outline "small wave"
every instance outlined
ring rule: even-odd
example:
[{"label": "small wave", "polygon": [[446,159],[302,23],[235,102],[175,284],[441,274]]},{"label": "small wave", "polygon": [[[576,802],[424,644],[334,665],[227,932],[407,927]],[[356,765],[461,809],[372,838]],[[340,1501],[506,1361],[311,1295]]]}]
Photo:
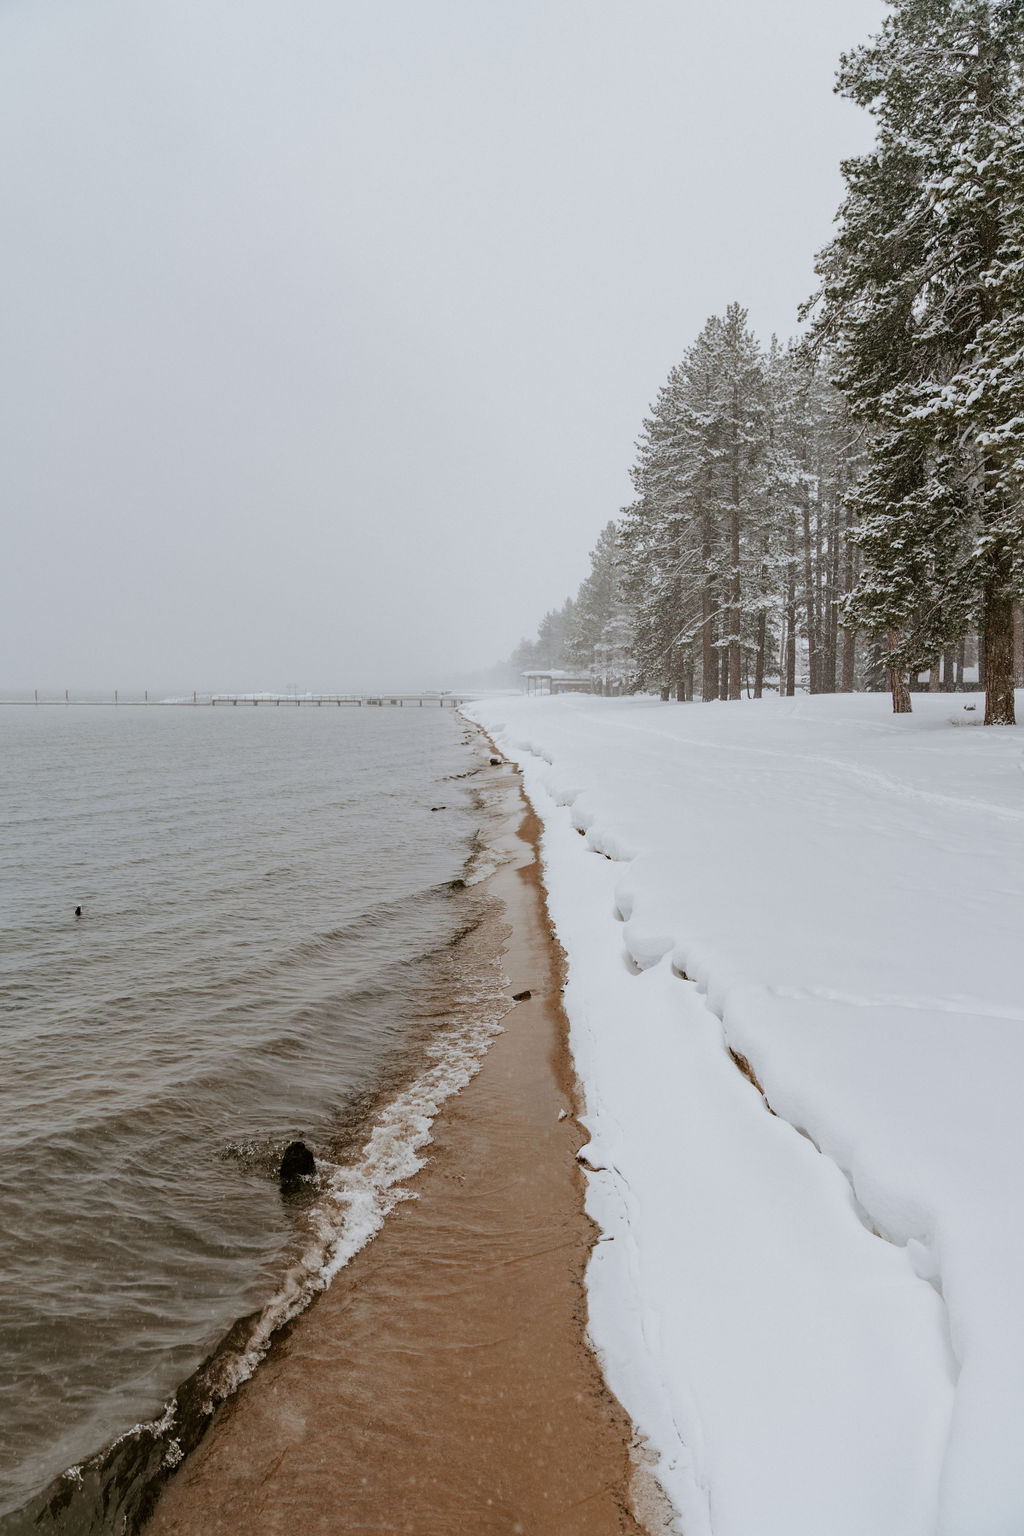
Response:
[{"label": "small wave", "polygon": [[[243,979],[248,983],[258,980],[266,980],[337,953],[353,954],[359,945],[365,950],[378,934],[386,941],[398,930],[420,926],[425,934],[435,927],[426,916],[432,902],[450,900],[454,884],[445,880],[369,906],[355,921],[316,932],[280,951],[260,959],[247,958]],[[440,944],[416,949],[415,959],[435,953],[463,935],[474,923],[470,917],[452,932],[448,930]],[[467,871],[473,867],[474,854],[471,850],[466,866]],[[205,982],[196,989],[205,990]]]},{"label": "small wave", "polygon": [[[380,1106],[368,1139],[352,1162],[319,1160],[305,1241],[287,1269],[273,1297],[262,1309],[237,1321],[202,1365],[184,1382],[159,1418],[134,1426],[97,1455],[65,1471],[36,1498],[0,1520],[0,1536],[32,1536],[59,1532],[61,1536],[132,1536],[149,1517],[163,1481],[200,1440],[216,1408],[253,1374],[280,1329],[297,1317],[375,1235],[397,1203],[415,1196],[404,1184],[422,1167],[434,1120],[442,1106],[474,1077],[508,1010],[507,982],[498,959],[490,959],[454,1001],[451,1019],[425,1045],[425,1070]],[[256,1138],[229,1144],[221,1154],[267,1174],[280,1154],[279,1142]]]},{"label": "small wave", "polygon": [[[165,1477],[200,1441],[214,1409],[250,1376],[281,1326],[290,1323],[379,1230],[394,1207],[410,1196],[406,1180],[421,1167],[438,1109],[473,1076],[509,1005],[496,954],[502,942],[487,914],[501,910],[475,887],[509,858],[497,841],[507,826],[500,775],[475,777],[461,789],[482,826],[473,840],[460,831],[456,847],[465,860],[460,879],[432,884],[368,906],[355,922],[331,924],[354,904],[323,899],[332,871],[302,857],[295,865],[309,889],[289,893],[302,899],[303,921],[292,923],[287,903],[269,945],[247,906],[229,931],[237,940],[228,950],[214,924],[208,942],[187,927],[188,967],[179,925],[163,933],[164,951],[144,975],[135,967],[146,1009],[130,994],[106,993],[88,1031],[61,1017],[62,1039],[107,1039],[113,1019],[129,1031],[145,1024],[154,1074],[126,1071],[127,1117],[151,1139],[181,1118],[184,1107],[239,1071],[270,1086],[246,1099],[270,1112],[250,1123],[251,1134],[206,1150],[238,1164],[238,1176],[275,1179],[284,1127],[273,1114],[280,1056],[310,1042],[311,1063],[332,1019],[345,1012],[345,1071],[329,1074],[337,1099],[292,1097],[301,1115],[313,1103],[310,1145],[318,1155],[318,1176],[284,1214],[284,1245],[261,1261],[260,1289],[239,1293],[239,1312],[272,1290],[270,1301],[237,1320],[156,1417],[136,1424],[94,1456],[80,1459],[81,1443],[67,1447],[77,1462],[19,1509],[0,1516],[0,1536],[129,1536],[145,1523]],[[269,869],[261,841],[257,869],[243,862],[235,885],[221,879],[221,845],[194,831],[202,849],[212,849],[201,885],[203,899],[221,900]],[[195,1062],[183,1062],[174,1028],[159,1035],[158,1025],[201,1013],[214,1048]],[[206,1229],[200,1226],[171,1245],[205,1253]],[[149,1176],[144,1150],[125,1165],[130,1181]],[[119,1115],[108,1102],[101,1110],[106,1130],[119,1130]],[[270,859],[273,874],[291,868],[292,844],[283,859]],[[162,936],[146,928],[144,954],[152,955]],[[246,1041],[245,1059],[231,1066],[238,1040]],[[436,876],[438,860],[409,865]],[[109,1193],[109,1168],[102,1168],[96,1184]],[[189,914],[197,877],[189,865]],[[363,1057],[363,1036],[381,1046]],[[91,954],[106,931],[93,926]],[[80,1146],[53,1147],[66,1160]],[[83,1134],[81,1145],[95,1148],[95,1137]],[[164,1374],[161,1391],[179,1372]]]}]

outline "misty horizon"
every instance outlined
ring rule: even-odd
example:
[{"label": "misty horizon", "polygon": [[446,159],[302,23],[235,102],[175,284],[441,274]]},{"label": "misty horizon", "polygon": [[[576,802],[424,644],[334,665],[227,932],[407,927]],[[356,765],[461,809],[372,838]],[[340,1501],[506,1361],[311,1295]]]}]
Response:
[{"label": "misty horizon", "polygon": [[300,16],[276,1],[183,0],[142,13],[125,0],[57,1],[44,12],[18,3],[0,16],[0,128],[7,227],[0,268],[9,301],[1,321],[5,573],[0,623],[0,691],[185,690],[448,688],[502,661],[582,581],[597,534],[631,497],[629,470],[644,417],[667,372],[709,315],[740,301],[759,335],[792,335],[843,190],[838,161],[869,146],[871,119],[831,92],[838,55],[878,28],[882,0],[717,8],[609,0],[489,9],[454,0],[426,7],[311,4]]},{"label": "misty horizon", "polygon": [[199,703],[209,703],[210,699],[261,700],[265,697],[300,700],[339,697],[343,699],[404,697],[410,700],[421,696],[426,699],[481,692],[502,691],[500,684],[463,675],[454,679],[453,686],[432,683],[412,684],[401,679],[372,683],[326,683],[322,686],[307,686],[291,683],[280,685],[237,685],[226,683],[194,688],[179,686],[120,688],[103,682],[92,686],[84,684],[76,688],[50,687],[22,687],[0,690],[0,703],[54,705],[65,704],[190,704],[194,696]]}]

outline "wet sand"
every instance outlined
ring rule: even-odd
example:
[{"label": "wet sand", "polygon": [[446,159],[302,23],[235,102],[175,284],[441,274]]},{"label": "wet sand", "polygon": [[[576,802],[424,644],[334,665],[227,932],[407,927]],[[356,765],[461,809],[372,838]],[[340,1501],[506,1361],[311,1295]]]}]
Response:
[{"label": "wet sand", "polygon": [[643,1532],[629,1511],[632,1426],[605,1386],[585,1339],[583,1274],[595,1230],[583,1210],[582,1176],[574,1156],[585,1138],[572,1116],[577,1105],[560,1001],[561,953],[553,941],[539,878],[535,822],[509,769],[505,847],[513,857],[488,883],[503,905],[479,932],[480,943],[503,943],[511,993],[529,989],[532,997],[513,1006],[479,1073],[435,1120],[428,1164],[407,1186],[418,1197],[404,1202],[305,1315],[280,1337],[253,1379],[220,1409],[204,1440],[165,1488],[145,1536],[302,1535],[307,1532],[412,1533],[417,1536],[601,1536]]}]

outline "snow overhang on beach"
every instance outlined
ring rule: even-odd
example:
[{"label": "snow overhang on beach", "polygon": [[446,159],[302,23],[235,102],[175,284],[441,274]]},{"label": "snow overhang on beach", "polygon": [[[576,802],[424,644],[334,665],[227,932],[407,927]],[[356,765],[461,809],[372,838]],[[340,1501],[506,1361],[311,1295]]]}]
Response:
[{"label": "snow overhang on beach", "polygon": [[887,696],[854,695],[706,705],[576,697],[486,700],[465,708],[521,767],[527,792],[544,823],[542,850],[551,914],[570,961],[565,1001],[587,1105],[589,1208],[603,1230],[588,1270],[591,1333],[611,1386],[660,1456],[659,1475],[693,1536],[1003,1536],[1024,1529],[1024,1340],[1022,1195],[1024,1182],[1024,1011],[1016,955],[1024,925],[1024,760],[1017,732],[978,729],[961,696],[916,695],[913,715],[892,717]]}]

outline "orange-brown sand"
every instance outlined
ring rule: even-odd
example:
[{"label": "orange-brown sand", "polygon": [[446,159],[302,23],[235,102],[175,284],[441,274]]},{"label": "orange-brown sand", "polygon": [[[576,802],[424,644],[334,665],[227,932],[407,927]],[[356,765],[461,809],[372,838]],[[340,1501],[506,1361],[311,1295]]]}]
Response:
[{"label": "orange-brown sand", "polygon": [[631,1427],[585,1343],[584,1268],[595,1231],[583,1211],[582,1177],[574,1157],[583,1137],[574,1119],[574,1085],[560,1000],[561,954],[553,942],[539,877],[535,824],[510,773],[509,862],[491,880],[504,906],[480,941],[507,943],[504,964],[513,992],[530,988],[531,998],[514,1006],[477,1075],[436,1119],[429,1162],[408,1186],[418,1198],[404,1202],[305,1315],[278,1339],[256,1376],[222,1407],[202,1443],[165,1488],[145,1536],[272,1536],[325,1532],[412,1533],[416,1536],[600,1536],[641,1531],[629,1510]]}]

